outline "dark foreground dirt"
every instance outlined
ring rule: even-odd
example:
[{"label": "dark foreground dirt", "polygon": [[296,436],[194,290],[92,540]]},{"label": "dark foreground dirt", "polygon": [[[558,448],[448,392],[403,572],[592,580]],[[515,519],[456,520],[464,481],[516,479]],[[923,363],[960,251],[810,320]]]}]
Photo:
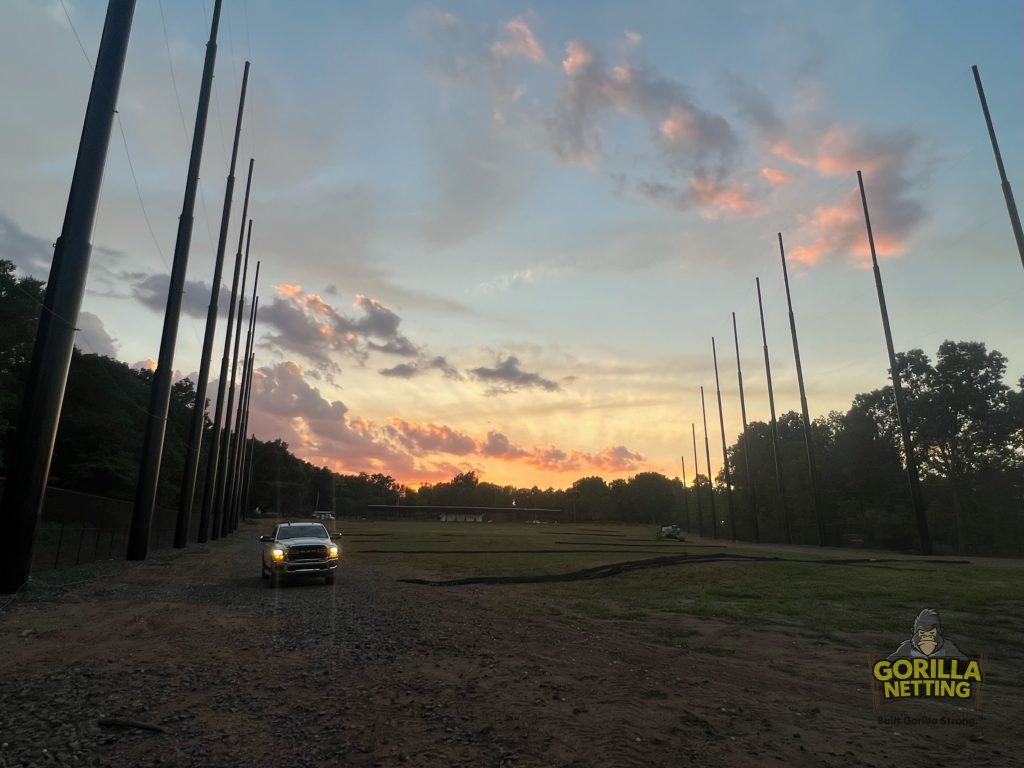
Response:
[{"label": "dark foreground dirt", "polygon": [[[152,558],[144,564],[112,564],[78,572],[82,582],[59,586],[42,579],[11,601],[0,596],[0,768],[25,765],[170,766],[573,766],[905,766],[919,763],[952,766],[1009,766],[1024,749],[1024,690],[988,683],[982,710],[932,703],[873,710],[864,644],[846,645],[785,629],[756,629],[673,614],[639,623],[554,616],[531,600],[532,585],[477,585],[443,588],[401,583],[367,560],[347,559],[333,588],[315,582],[270,590],[259,580],[257,535],[245,528],[226,541]],[[142,721],[163,731],[99,724],[110,719]]]}]

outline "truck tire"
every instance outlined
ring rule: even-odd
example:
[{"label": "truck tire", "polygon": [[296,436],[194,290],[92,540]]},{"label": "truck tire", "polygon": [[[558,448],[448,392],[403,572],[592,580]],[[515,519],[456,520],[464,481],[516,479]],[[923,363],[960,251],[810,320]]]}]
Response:
[{"label": "truck tire", "polygon": [[325,584],[330,585],[335,584],[335,573],[332,571],[325,576]]}]

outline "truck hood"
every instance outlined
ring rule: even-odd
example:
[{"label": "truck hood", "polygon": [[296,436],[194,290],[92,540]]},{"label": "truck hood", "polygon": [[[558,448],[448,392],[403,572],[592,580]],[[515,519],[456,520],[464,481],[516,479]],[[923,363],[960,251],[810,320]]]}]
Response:
[{"label": "truck hood", "polygon": [[298,538],[291,538],[277,542],[279,546],[289,547],[294,546],[323,545],[328,546],[334,543],[333,540],[316,537],[300,537]]}]

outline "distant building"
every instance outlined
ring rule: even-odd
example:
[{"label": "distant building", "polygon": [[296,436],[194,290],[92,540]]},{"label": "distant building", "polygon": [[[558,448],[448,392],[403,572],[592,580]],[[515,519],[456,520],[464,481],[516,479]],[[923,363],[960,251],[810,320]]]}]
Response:
[{"label": "distant building", "polygon": [[439,519],[442,522],[484,522],[484,515],[481,513],[454,513],[447,512],[440,514]]},{"label": "distant building", "polygon": [[365,507],[368,519],[413,520],[451,522],[494,522],[498,523],[527,522],[537,519],[546,522],[559,522],[564,515],[563,510],[512,506],[507,507],[446,505],[396,505],[370,504]]}]

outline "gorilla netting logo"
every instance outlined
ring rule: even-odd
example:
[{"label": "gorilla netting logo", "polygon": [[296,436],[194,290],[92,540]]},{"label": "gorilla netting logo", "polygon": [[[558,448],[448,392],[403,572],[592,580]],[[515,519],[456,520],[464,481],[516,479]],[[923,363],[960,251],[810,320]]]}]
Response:
[{"label": "gorilla netting logo", "polygon": [[944,636],[938,613],[932,609],[923,609],[914,622],[911,638],[901,643],[898,648],[885,659],[872,660],[872,688],[875,707],[880,706],[882,700],[901,700],[917,698],[939,698],[967,700],[975,695],[975,709],[980,708],[985,658],[973,659],[961,651],[954,641]]}]

